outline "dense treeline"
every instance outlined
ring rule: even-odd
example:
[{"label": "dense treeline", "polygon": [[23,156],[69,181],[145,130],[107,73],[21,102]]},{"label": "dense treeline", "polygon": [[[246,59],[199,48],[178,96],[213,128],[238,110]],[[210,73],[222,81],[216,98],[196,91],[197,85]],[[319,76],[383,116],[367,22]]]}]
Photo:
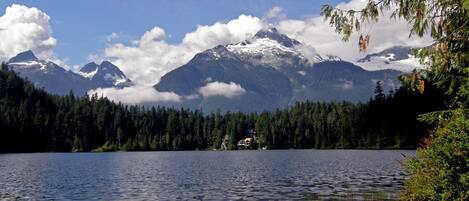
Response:
[{"label": "dense treeline", "polygon": [[0,76],[0,152],[84,151],[101,150],[175,150],[218,149],[223,139],[228,136],[228,149],[235,149],[237,140],[244,138],[247,130],[255,129],[260,145],[273,149],[296,148],[415,148],[427,133],[425,126],[416,120],[417,115],[429,111],[433,111],[443,107],[441,99],[431,89],[421,94],[400,89],[386,96],[378,84],[375,97],[366,104],[354,104],[346,102],[320,103],[311,102],[299,103],[288,109],[271,112],[245,114],[241,113],[212,114],[206,115],[199,111],[158,107],[147,108],[114,103],[105,98],[100,98],[96,95],[89,97],[77,97],[72,94],[65,96],[50,95],[40,89],[36,89],[31,83],[22,79],[2,64]]},{"label": "dense treeline", "polygon": [[[341,34],[344,40],[350,39],[350,35],[363,33],[363,23],[377,22],[383,18],[399,19],[407,22],[409,26],[409,37],[431,37],[433,45],[414,49],[412,54],[419,59],[424,68],[403,76],[402,81],[406,88],[424,92],[431,88],[436,88],[445,94],[447,106],[441,110],[436,109],[419,116],[420,120],[429,123],[428,129],[432,133],[421,148],[417,149],[415,158],[410,158],[405,163],[404,168],[409,175],[409,179],[405,183],[405,188],[401,195],[401,200],[418,201],[438,201],[469,200],[469,42],[469,0],[368,0],[363,2],[363,7],[356,7],[357,10],[338,9],[328,5],[322,7],[321,13],[337,33]],[[360,35],[359,44],[361,51],[366,51],[370,39],[369,35]]]}]

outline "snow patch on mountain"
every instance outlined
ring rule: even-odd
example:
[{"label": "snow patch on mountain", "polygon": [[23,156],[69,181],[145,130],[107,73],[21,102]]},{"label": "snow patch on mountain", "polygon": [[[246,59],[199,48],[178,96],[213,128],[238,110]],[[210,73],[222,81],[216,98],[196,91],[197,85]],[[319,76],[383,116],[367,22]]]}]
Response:
[{"label": "snow patch on mountain", "polygon": [[240,54],[278,54],[281,52],[288,52],[296,54],[297,53],[293,48],[284,46],[282,45],[277,41],[267,38],[255,38],[254,40],[250,41],[244,41],[240,43],[232,45],[227,45],[227,49],[233,52]]},{"label": "snow patch on mountain", "polygon": [[104,61],[99,65],[93,62],[87,64],[82,68],[80,70],[79,74],[84,77],[98,83],[103,86],[114,87],[112,86],[119,87],[123,87],[132,85],[131,82],[119,68],[110,62]]},{"label": "snow patch on mountain", "polygon": [[356,65],[358,65],[363,68],[371,71],[389,69],[398,70],[404,72],[410,72],[414,70],[415,69],[420,69],[424,67],[420,64],[419,59],[409,54],[409,58],[401,60],[392,60],[392,55],[387,56],[389,57],[375,57],[366,62],[356,62]]},{"label": "snow patch on mountain", "polygon": [[38,87],[44,88],[46,91],[57,94],[67,94],[73,90],[76,94],[83,95],[91,89],[115,87],[120,88],[130,86],[133,84],[118,67],[109,62],[105,61],[99,65],[93,62],[86,65],[77,72],[70,71],[52,62],[44,60],[38,59],[31,50],[20,53],[10,59],[7,64],[10,69],[16,71],[21,76],[28,79]]},{"label": "snow patch on mountain", "polygon": [[[227,50],[243,60],[249,61],[254,64],[272,67],[278,69],[283,67],[281,66],[310,66],[315,63],[323,62],[324,61],[337,60],[336,57],[325,56],[318,53],[313,47],[303,44],[280,33],[274,28],[270,28],[270,29],[259,31],[254,37],[239,43],[226,45]],[[213,56],[218,59],[220,58],[220,54],[213,53]]]},{"label": "snow patch on mountain", "polygon": [[77,73],[84,77],[90,79],[92,79],[97,72],[98,72],[98,68],[95,69],[95,70],[88,72],[82,72],[80,71]]},{"label": "snow patch on mountain", "polygon": [[420,69],[424,66],[420,64],[419,59],[414,56],[415,55],[410,54],[412,48],[403,46],[397,46],[382,51],[380,52],[367,55],[363,58],[356,61],[355,64],[367,70],[373,71],[378,70],[390,69],[397,70],[404,72],[410,72],[416,69]]},{"label": "snow patch on mountain", "polygon": [[56,64],[52,62],[47,61],[38,59],[31,51],[27,51],[21,53],[14,57],[10,59],[7,63],[10,69],[14,70],[18,72],[31,72],[33,71],[42,72],[46,74],[48,73],[52,73],[54,71],[63,72],[68,71],[61,67]]},{"label": "snow patch on mountain", "polygon": [[21,68],[32,68],[37,66],[41,66],[40,67],[41,70],[45,70],[45,69],[47,65],[43,63],[45,62],[35,61],[28,61],[24,62],[15,62],[9,63],[9,65],[13,65]]},{"label": "snow patch on mountain", "polygon": [[297,71],[297,73],[303,76],[305,76],[307,73],[304,71]]},{"label": "snow patch on mountain", "polygon": [[128,80],[125,76],[117,74],[117,73],[112,74],[108,73],[107,72],[104,76],[104,79],[114,82],[114,86],[115,84],[116,86],[128,82]]},{"label": "snow patch on mountain", "polygon": [[[391,80],[395,80],[401,73],[397,71],[389,70],[370,72],[350,62],[346,62],[335,56],[319,54],[313,47],[304,45],[278,32],[274,29],[261,31],[253,37],[242,42],[225,45],[219,45],[213,48],[197,54],[187,63],[163,76],[160,81],[154,87],[156,91],[177,93],[183,100],[175,105],[200,109],[213,112],[219,109],[223,111],[254,111],[273,110],[289,106],[298,102],[310,100],[319,101],[366,101],[373,95],[373,91],[376,85],[370,80],[382,80],[386,90],[394,86]],[[398,54],[392,57],[397,58]]]}]

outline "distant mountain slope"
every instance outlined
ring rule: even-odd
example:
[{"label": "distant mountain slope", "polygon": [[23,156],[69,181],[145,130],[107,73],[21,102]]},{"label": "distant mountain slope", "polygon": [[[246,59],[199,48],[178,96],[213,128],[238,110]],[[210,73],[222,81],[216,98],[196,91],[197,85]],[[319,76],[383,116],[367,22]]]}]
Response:
[{"label": "distant mountain slope", "polygon": [[324,101],[338,101],[345,100],[355,102],[366,102],[373,94],[377,81],[382,81],[386,89],[391,89],[397,87],[399,83],[397,79],[401,72],[393,70],[367,71],[349,62],[337,61],[325,61],[327,62],[316,63],[309,71],[305,71],[305,75],[301,81],[301,88],[300,86],[292,99],[292,102],[309,100]]},{"label": "distant mountain slope", "polygon": [[[271,110],[287,107],[297,101],[311,100],[318,101],[333,101],[337,100],[360,101],[367,101],[372,96],[376,81],[381,80],[388,89],[397,86],[397,76],[402,73],[393,70],[373,71],[367,71],[351,63],[342,61],[336,57],[325,56],[318,54],[310,54],[307,58],[300,50],[302,44],[295,40],[291,39],[274,29],[259,31],[253,38],[240,43],[215,47],[198,54],[186,64],[166,74],[155,87],[159,91],[171,91],[186,97],[181,105],[194,108],[200,108],[206,111],[214,111],[218,109],[225,111],[229,110],[236,111],[254,111]],[[237,89],[239,93],[235,96],[228,96],[231,91]],[[207,89],[215,91],[207,95]]]},{"label": "distant mountain slope", "polygon": [[52,62],[38,59],[32,51],[25,51],[10,59],[7,63],[9,68],[17,72],[20,76],[29,80],[37,86],[42,88],[51,93],[63,95],[63,94],[67,94],[71,91],[78,95],[84,95],[91,89],[100,88],[131,86],[131,82],[118,68],[109,62],[104,62],[95,69],[96,73],[89,77],[83,76],[83,74],[89,67],[84,67],[82,73],[78,74],[67,70]]},{"label": "distant mountain slope", "polygon": [[75,73],[68,71],[54,63],[38,59],[33,53],[32,51],[26,51],[19,54],[8,61],[9,68],[17,72],[20,76],[29,80],[39,87],[43,88],[47,91],[56,94],[68,94],[72,90],[76,94],[85,94],[89,89],[93,88],[93,83],[88,81],[87,79]]},{"label": "distant mountain slope", "polygon": [[130,86],[133,84],[120,69],[109,61],[104,61],[99,65],[93,62],[87,64],[82,68],[81,68],[79,73],[83,76],[91,80],[96,85],[102,87],[120,87],[118,88]]},{"label": "distant mountain slope", "polygon": [[416,68],[420,68],[422,67],[418,59],[411,55],[411,47],[403,46],[394,46],[396,47],[389,48],[377,53],[369,54],[362,58],[357,60],[356,64],[368,70],[375,70],[392,69],[401,71],[406,72],[410,72]]}]

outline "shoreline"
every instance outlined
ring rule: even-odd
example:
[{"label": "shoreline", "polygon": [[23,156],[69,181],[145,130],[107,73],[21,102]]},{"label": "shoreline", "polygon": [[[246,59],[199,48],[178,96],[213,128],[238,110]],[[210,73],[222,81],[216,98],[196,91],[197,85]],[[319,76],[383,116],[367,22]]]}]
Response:
[{"label": "shoreline", "polygon": [[297,150],[305,151],[309,150],[314,151],[401,151],[415,151],[418,149],[277,149],[259,150],[255,149],[251,150],[211,150],[207,149],[205,150],[149,150],[127,151],[121,151],[123,150],[115,151],[88,151],[72,152],[74,151],[66,152],[56,152],[52,151],[48,152],[6,152],[0,153],[0,155],[9,154],[33,154],[56,153],[109,153],[130,153],[135,152],[133,153],[142,152],[236,152],[257,151],[261,152],[262,151],[299,151]]}]

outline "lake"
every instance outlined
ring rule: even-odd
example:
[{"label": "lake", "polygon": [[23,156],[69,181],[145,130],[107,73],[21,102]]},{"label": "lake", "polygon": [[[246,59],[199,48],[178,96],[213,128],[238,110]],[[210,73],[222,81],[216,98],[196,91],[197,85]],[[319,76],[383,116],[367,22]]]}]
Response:
[{"label": "lake", "polygon": [[148,200],[293,200],[343,199],[350,200],[397,199],[400,191],[403,187],[404,174],[400,169],[400,164],[404,159],[403,155],[414,156],[416,151],[400,150],[269,150],[265,151],[219,151],[139,152],[91,153],[45,153],[23,154],[0,154],[0,199],[37,200]]}]

